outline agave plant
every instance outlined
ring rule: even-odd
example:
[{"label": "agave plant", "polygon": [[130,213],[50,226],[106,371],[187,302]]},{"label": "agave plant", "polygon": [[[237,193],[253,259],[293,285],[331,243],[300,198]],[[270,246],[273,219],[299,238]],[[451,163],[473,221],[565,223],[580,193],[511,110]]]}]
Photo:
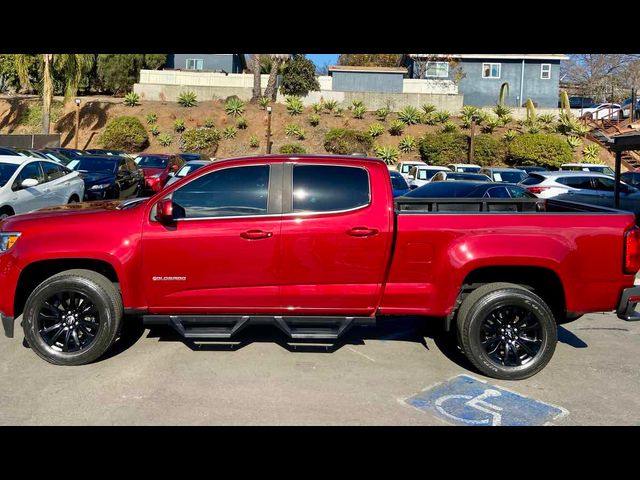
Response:
[{"label": "agave plant", "polygon": [[308,117],[308,121],[311,126],[318,126],[320,122],[320,115],[316,113],[317,114],[313,114]]},{"label": "agave plant", "polygon": [[354,106],[353,105],[352,113],[354,118],[359,119],[363,119],[366,112],[366,109],[364,105],[360,105]]},{"label": "agave plant", "polygon": [[336,100],[332,99],[328,100],[326,100],[323,102],[324,108],[328,111],[326,112],[331,112],[338,107],[338,103]]},{"label": "agave plant", "polygon": [[514,130],[509,130],[504,134],[503,138],[505,142],[509,143],[514,140],[517,135],[517,132]]},{"label": "agave plant", "polygon": [[304,131],[298,124],[294,124],[293,123],[286,125],[284,131],[286,136],[293,136],[297,137],[302,140],[303,138],[304,140]]},{"label": "agave plant", "polygon": [[368,133],[372,138],[376,138],[384,133],[385,129],[383,125],[379,123],[373,123],[369,126]]},{"label": "agave plant", "polygon": [[435,115],[435,111],[430,113],[425,113],[421,115],[421,123],[428,125],[434,125],[438,123]]},{"label": "agave plant", "polygon": [[401,152],[405,153],[409,153],[413,151],[417,148],[417,143],[414,137],[407,135],[401,139],[398,146]]},{"label": "agave plant", "polygon": [[252,148],[258,148],[260,144],[258,136],[254,134],[254,135],[251,136],[249,142],[249,146]]},{"label": "agave plant", "polygon": [[511,116],[512,112],[512,109],[506,106],[499,104],[493,108],[493,112],[501,119],[508,116]]},{"label": "agave plant", "polygon": [[449,122],[450,115],[451,114],[447,111],[439,111],[434,113],[434,117],[437,123],[445,124],[448,120]]},{"label": "agave plant", "polygon": [[172,142],[172,136],[167,133],[163,133],[158,136],[158,142],[161,146],[166,147],[170,146]]},{"label": "agave plant", "polygon": [[377,110],[376,110],[375,114],[378,120],[383,121],[385,121],[390,113],[391,113],[391,110],[387,107],[382,107]]},{"label": "agave plant", "polygon": [[545,113],[547,114],[542,114],[538,116],[538,119],[540,123],[546,126],[550,126],[552,124],[556,121],[556,116],[551,113]]},{"label": "agave plant", "polygon": [[442,132],[445,133],[451,133],[456,132],[458,128],[456,124],[452,122],[448,121],[447,121],[443,123]]},{"label": "agave plant", "polygon": [[394,136],[398,136],[402,134],[406,125],[405,123],[400,120],[395,120],[391,125],[389,128],[389,133]]},{"label": "agave plant", "polygon": [[156,123],[157,121],[157,114],[152,112],[146,115],[146,120],[147,124],[152,125]]},{"label": "agave plant", "polygon": [[583,157],[586,162],[592,162],[598,160],[600,148],[596,143],[592,143],[585,146],[582,151]]},{"label": "agave plant", "polygon": [[236,127],[239,129],[245,129],[248,127],[248,123],[245,117],[241,117],[237,120],[236,125]]},{"label": "agave plant", "polygon": [[153,125],[150,129],[150,133],[154,136],[158,136],[160,133],[159,128],[156,126],[158,125]]},{"label": "agave plant", "polygon": [[334,116],[337,117],[341,117],[343,116],[344,108],[339,106],[336,106],[334,110]]},{"label": "agave plant", "polygon": [[213,119],[211,118],[206,118],[204,122],[204,127],[207,128],[215,128],[215,124]]},{"label": "agave plant", "polygon": [[185,121],[182,119],[176,119],[174,123],[174,130],[179,133],[183,132],[186,128]]},{"label": "agave plant", "polygon": [[582,141],[579,137],[575,136],[571,136],[567,137],[567,142],[570,147],[574,152],[579,148],[582,143]]},{"label": "agave plant", "polygon": [[133,106],[139,105],[140,101],[139,103],[140,98],[138,94],[134,92],[130,92],[126,94],[124,98],[124,102],[126,106],[135,107]]},{"label": "agave plant", "polygon": [[422,108],[424,114],[430,114],[436,111],[436,106],[432,104],[428,103],[425,103],[421,105],[421,109]]},{"label": "agave plant", "polygon": [[321,113],[324,109],[324,102],[320,101],[322,102],[317,102],[312,104],[311,106],[314,112],[314,113],[318,114]]},{"label": "agave plant", "polygon": [[268,97],[263,96],[258,99],[258,103],[261,108],[265,110],[271,102],[271,99]]},{"label": "agave plant", "polygon": [[501,121],[499,117],[493,116],[489,116],[486,121],[485,125],[482,129],[483,132],[488,134],[493,133],[494,130],[501,125]]},{"label": "agave plant", "polygon": [[479,111],[480,111],[478,107],[470,105],[467,105],[462,108],[460,112],[462,117],[467,117],[472,118],[472,119],[478,115]]},{"label": "agave plant", "polygon": [[289,115],[293,116],[302,114],[304,109],[304,105],[300,97],[294,96],[286,97],[286,107]]},{"label": "agave plant", "polygon": [[236,127],[232,126],[228,126],[223,130],[222,134],[225,139],[231,139],[235,138],[237,134],[237,130]]},{"label": "agave plant", "polygon": [[225,110],[226,114],[232,116],[236,117],[240,116],[244,113],[245,107],[244,102],[237,97],[233,96],[228,98],[225,104]]},{"label": "agave plant", "polygon": [[408,105],[403,108],[399,111],[397,115],[399,120],[408,125],[418,124],[421,120],[421,114],[419,110],[415,107]]},{"label": "agave plant", "polygon": [[[353,109],[358,108],[365,107],[364,102],[360,99],[354,99],[351,105]],[[366,112],[366,109],[365,110]]]},{"label": "agave plant", "polygon": [[180,93],[177,98],[177,103],[183,107],[192,107],[197,105],[197,95],[192,91],[186,91]]},{"label": "agave plant", "polygon": [[380,158],[390,165],[395,163],[399,156],[399,151],[395,147],[391,146],[378,146],[374,148],[374,152],[378,158]]}]

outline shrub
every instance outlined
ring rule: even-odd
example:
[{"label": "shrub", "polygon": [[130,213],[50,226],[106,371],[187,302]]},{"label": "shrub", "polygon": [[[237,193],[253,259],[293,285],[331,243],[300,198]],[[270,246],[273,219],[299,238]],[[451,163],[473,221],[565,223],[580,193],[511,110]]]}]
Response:
[{"label": "shrub", "polygon": [[215,124],[213,119],[211,118],[206,118],[204,122],[204,127],[207,128],[215,128]]},{"label": "shrub", "polygon": [[[365,107],[363,100],[359,99],[355,99],[352,101],[352,105],[351,105],[353,109]],[[366,107],[365,110],[366,112]]]},{"label": "shrub", "polygon": [[156,126],[158,125],[153,125],[150,129],[150,133],[154,136],[158,136],[160,132],[158,127]]},{"label": "shrub", "polygon": [[435,125],[437,122],[435,115],[436,114],[432,112],[430,113],[426,113],[421,116],[421,123],[428,125]]},{"label": "shrub", "polygon": [[312,109],[313,109],[314,113],[318,114],[322,112],[325,107],[323,102],[316,102],[311,105]]},{"label": "shrub", "polygon": [[177,103],[183,107],[192,107],[197,105],[197,95],[192,91],[186,91],[180,93],[177,98]]},{"label": "shrub", "polygon": [[597,144],[592,143],[585,146],[582,151],[584,161],[588,163],[594,162],[598,162],[600,148]]},{"label": "shrub", "polygon": [[170,146],[172,142],[172,138],[170,134],[166,133],[163,133],[158,136],[158,141],[161,146],[166,147]]},{"label": "shrub", "polygon": [[344,108],[339,106],[338,105],[335,109],[334,114],[335,117],[342,117],[343,115]]},{"label": "shrub", "polygon": [[174,130],[179,133],[185,131],[186,127],[184,119],[176,119],[174,123]]},{"label": "shrub", "polygon": [[270,104],[271,100],[269,97],[264,97],[264,96],[259,98],[258,103],[262,109],[266,110],[267,106]]},{"label": "shrub", "polygon": [[554,167],[558,167],[563,163],[569,162],[574,158],[570,146],[560,137],[555,135],[536,133],[525,133],[514,138],[509,147],[509,159],[519,164],[530,164],[539,165],[547,168]]},{"label": "shrub", "polygon": [[417,148],[417,143],[414,137],[410,136],[405,136],[400,140],[399,145],[399,149],[404,153],[409,153],[413,151]]},{"label": "shrub", "polygon": [[258,148],[260,144],[258,136],[254,134],[254,135],[251,136],[249,142],[249,146],[252,148]]},{"label": "shrub", "polygon": [[509,130],[504,134],[503,138],[505,142],[509,143],[515,139],[517,132],[514,130]]},{"label": "shrub", "polygon": [[157,122],[157,114],[155,113],[150,113],[146,115],[146,120],[147,124],[153,125],[154,124]]},{"label": "shrub", "polygon": [[294,155],[301,154],[305,154],[306,150],[304,146],[299,144],[285,144],[279,147],[279,153]]},{"label": "shrub", "polygon": [[305,136],[305,132],[303,128],[296,124],[289,124],[285,126],[285,135],[288,136],[295,136],[300,140],[304,140]]},{"label": "shrub", "polygon": [[371,150],[373,142],[372,137],[366,132],[344,128],[334,128],[327,132],[324,139],[324,148],[329,153],[346,155],[354,153],[367,153]]},{"label": "shrub", "polygon": [[135,83],[139,80],[139,73],[142,68],[158,69],[166,63],[167,54],[128,54],[99,54],[97,57],[96,67],[97,79],[101,88],[118,95],[131,89]]},{"label": "shrub", "polygon": [[436,106],[432,104],[426,103],[421,105],[421,107],[425,115],[426,114],[427,115],[432,113],[436,111]]},{"label": "shrub", "polygon": [[397,120],[393,122],[389,128],[389,133],[394,136],[398,136],[402,134],[406,125],[405,124],[405,123],[400,120]]},{"label": "shrub", "polygon": [[184,132],[181,137],[180,144],[181,151],[204,153],[210,156],[214,156],[218,148],[220,137],[220,132],[214,128],[198,128],[196,129],[190,129]]},{"label": "shrub", "polygon": [[353,115],[353,117],[357,119],[363,119],[366,112],[366,109],[364,105],[358,105],[353,107],[352,111]]},{"label": "shrub", "polygon": [[395,147],[391,146],[385,146],[381,147],[379,146],[374,149],[375,151],[375,155],[383,160],[388,164],[394,164],[398,158],[399,152]]},{"label": "shrub", "polygon": [[403,108],[399,111],[397,115],[399,120],[408,125],[419,124],[421,119],[421,114],[418,109],[410,105]]},{"label": "shrub", "polygon": [[147,133],[143,125],[137,118],[128,116],[121,116],[113,119],[107,123],[100,137],[100,142],[104,148],[111,149],[136,152],[142,150],[148,146],[149,142]]},{"label": "shrub", "polygon": [[319,125],[320,121],[320,116],[317,114],[313,114],[308,117],[308,121],[310,125],[314,126],[314,127]]},{"label": "shrub", "polygon": [[236,116],[234,117],[240,116],[244,113],[245,107],[244,102],[237,97],[233,96],[229,97],[225,103],[225,110],[226,114],[232,116]]},{"label": "shrub", "polygon": [[457,131],[458,129],[457,125],[452,122],[448,121],[443,124],[442,131],[444,133],[452,133]]},{"label": "shrub", "polygon": [[237,133],[237,128],[233,126],[228,126],[223,130],[222,134],[225,139],[232,139],[236,137]]},{"label": "shrub", "polygon": [[237,120],[236,125],[236,127],[239,129],[245,129],[248,127],[248,123],[245,117],[241,117]]},{"label": "shrub", "polygon": [[[25,112],[24,111],[20,116],[17,124],[39,129],[42,125],[43,114],[42,103],[40,102],[36,102],[34,103],[30,103]],[[50,121],[53,125],[62,117],[63,107],[63,103],[59,101],[54,100],[51,105],[50,112]]]},{"label": "shrub", "polygon": [[338,102],[336,100],[332,99],[322,102],[325,109],[329,112],[331,112],[338,106]]},{"label": "shrub", "polygon": [[419,140],[419,150],[422,159],[433,165],[445,165],[449,163],[457,163],[467,158],[468,140],[467,135],[460,133],[427,133]]},{"label": "shrub", "polygon": [[280,88],[281,93],[285,95],[306,96],[311,91],[320,91],[320,86],[316,74],[316,67],[314,63],[302,55],[296,55],[294,58],[285,64],[282,73],[282,82]]},{"label": "shrub", "polygon": [[139,103],[140,98],[138,94],[134,92],[130,92],[125,95],[124,100],[124,104],[127,106],[133,107],[140,104]]},{"label": "shrub", "polygon": [[295,115],[299,115],[303,113],[304,107],[303,103],[300,97],[294,96],[286,97],[286,107],[289,114],[293,116]]},{"label": "shrub", "polygon": [[391,113],[390,109],[387,107],[382,107],[377,110],[376,110],[375,114],[378,119],[378,120],[385,121],[390,113]]},{"label": "shrub", "polygon": [[383,134],[385,130],[384,126],[379,123],[375,123],[371,124],[368,130],[369,135],[373,138],[377,137]]},{"label": "shrub", "polygon": [[443,124],[447,122],[448,121],[450,117],[450,113],[446,111],[438,111],[433,114],[434,118],[437,123],[441,123]]},{"label": "shrub", "polygon": [[569,136],[567,139],[567,143],[574,153],[581,144],[582,144],[582,140],[579,137],[575,136]]},{"label": "shrub", "polygon": [[494,130],[501,125],[501,121],[500,118],[492,115],[487,118],[485,126],[481,129],[485,133],[493,133]]},{"label": "shrub", "polygon": [[481,134],[474,137],[474,163],[484,166],[494,165],[504,163],[506,152],[505,145],[499,139],[487,134]]}]

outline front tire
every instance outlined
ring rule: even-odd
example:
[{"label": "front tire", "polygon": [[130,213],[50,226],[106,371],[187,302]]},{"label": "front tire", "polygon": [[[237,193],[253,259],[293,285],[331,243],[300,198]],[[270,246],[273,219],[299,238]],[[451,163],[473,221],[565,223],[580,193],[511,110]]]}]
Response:
[{"label": "front tire", "polygon": [[553,355],[557,341],[557,328],[554,316],[550,308],[539,296],[519,285],[508,283],[491,283],[478,288],[468,295],[462,303],[458,312],[457,320],[458,334],[460,345],[468,359],[479,371],[488,376],[499,379],[512,380],[524,379],[536,374],[545,367]]},{"label": "front tire", "polygon": [[27,299],[23,313],[23,326],[25,337],[29,345],[36,354],[48,362],[57,365],[82,365],[93,362],[104,354],[114,342],[122,320],[123,310],[122,300],[118,291],[112,282],[104,276],[89,270],[76,269],[65,271],[52,276],[40,284]]}]

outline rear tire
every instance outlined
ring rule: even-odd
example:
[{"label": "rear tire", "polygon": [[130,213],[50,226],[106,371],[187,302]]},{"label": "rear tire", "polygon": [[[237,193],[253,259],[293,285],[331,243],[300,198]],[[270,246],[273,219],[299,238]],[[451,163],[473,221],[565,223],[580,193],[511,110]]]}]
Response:
[{"label": "rear tire", "polygon": [[0,221],[2,221],[9,217],[10,216],[14,215],[16,213],[9,207],[5,207],[1,209],[0,210]]},{"label": "rear tire", "polygon": [[79,203],[79,197],[76,195],[74,194],[69,198],[68,203],[68,204],[77,203]]},{"label": "rear tire", "polygon": [[81,269],[65,271],[52,276],[40,284],[27,299],[23,313],[23,326],[25,337],[29,345],[36,354],[48,362],[57,365],[82,365],[93,362],[104,354],[112,345],[119,330],[123,314],[123,305],[119,292],[109,279],[93,271]]},{"label": "rear tire", "polygon": [[478,370],[487,376],[499,379],[512,380],[524,379],[536,374],[545,367],[553,355],[557,341],[557,330],[556,321],[550,308],[539,296],[519,285],[508,283],[492,283],[479,287],[467,296],[460,306],[457,317],[458,337],[460,345],[465,355]]}]

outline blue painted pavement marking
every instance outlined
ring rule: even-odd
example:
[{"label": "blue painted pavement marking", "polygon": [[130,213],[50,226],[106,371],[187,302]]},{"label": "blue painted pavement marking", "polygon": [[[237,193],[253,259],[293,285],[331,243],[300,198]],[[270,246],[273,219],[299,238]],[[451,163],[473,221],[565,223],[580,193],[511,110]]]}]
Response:
[{"label": "blue painted pavement marking", "polygon": [[496,426],[514,426],[549,425],[553,420],[557,420],[569,414],[566,409],[524,396],[501,387],[496,386],[467,375],[459,375],[444,383],[433,386],[403,401],[418,409],[433,414],[447,422],[461,425]]}]

